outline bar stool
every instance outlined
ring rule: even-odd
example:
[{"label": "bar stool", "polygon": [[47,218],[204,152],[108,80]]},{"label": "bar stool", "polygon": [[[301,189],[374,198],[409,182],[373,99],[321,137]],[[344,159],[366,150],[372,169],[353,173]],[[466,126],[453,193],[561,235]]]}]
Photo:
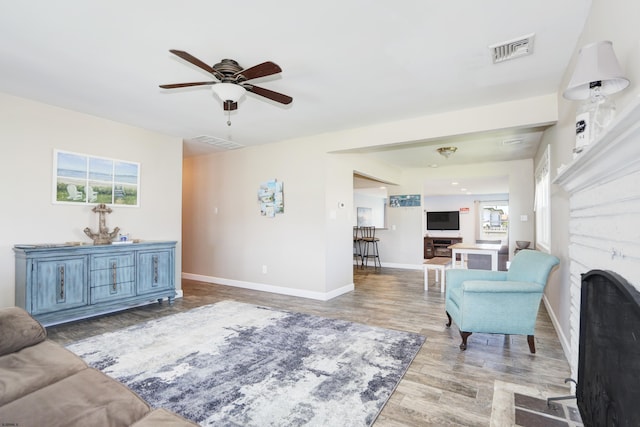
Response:
[{"label": "bar stool", "polygon": [[353,255],[355,259],[357,257],[356,261],[356,265],[362,265],[363,260],[362,255],[362,239],[359,232],[359,227],[355,226],[353,228]]},{"label": "bar stool", "polygon": [[368,258],[374,258],[374,268],[381,267],[380,259],[379,258],[378,243],[379,239],[375,237],[375,227],[371,226],[361,227],[361,241],[363,245],[362,252],[362,267],[368,266]]}]

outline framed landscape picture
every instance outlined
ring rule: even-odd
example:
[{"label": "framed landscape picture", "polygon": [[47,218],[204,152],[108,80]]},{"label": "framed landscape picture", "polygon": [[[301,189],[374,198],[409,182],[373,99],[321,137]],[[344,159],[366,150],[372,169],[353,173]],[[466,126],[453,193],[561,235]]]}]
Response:
[{"label": "framed landscape picture", "polygon": [[140,179],[140,167],[139,163],[63,151],[55,149],[54,156],[53,202],[68,204],[99,204],[118,205],[134,207],[139,207]]}]

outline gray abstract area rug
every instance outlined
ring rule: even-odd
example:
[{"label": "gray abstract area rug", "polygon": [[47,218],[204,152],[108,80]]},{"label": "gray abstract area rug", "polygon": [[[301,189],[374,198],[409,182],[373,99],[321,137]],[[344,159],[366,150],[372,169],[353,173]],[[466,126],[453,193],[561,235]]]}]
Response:
[{"label": "gray abstract area rug", "polygon": [[218,303],[142,323],[128,328],[90,338],[66,346],[89,364],[125,384],[153,406],[167,408],[204,426],[368,426],[373,423],[426,339],[418,334],[373,327],[356,323],[285,311],[230,301],[223,301]]}]

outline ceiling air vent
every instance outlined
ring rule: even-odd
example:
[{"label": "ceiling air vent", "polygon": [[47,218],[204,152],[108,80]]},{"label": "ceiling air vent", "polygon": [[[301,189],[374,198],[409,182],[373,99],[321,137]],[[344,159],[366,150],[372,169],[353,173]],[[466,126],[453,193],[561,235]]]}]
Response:
[{"label": "ceiling air vent", "polygon": [[492,55],[493,63],[498,63],[524,56],[529,55],[533,53],[533,45],[534,33],[509,41],[489,46]]},{"label": "ceiling air vent", "polygon": [[188,142],[205,143],[214,146],[223,150],[231,150],[240,148],[244,147],[243,145],[235,142],[212,136],[203,135],[187,139],[185,140]]},{"label": "ceiling air vent", "polygon": [[523,139],[517,138],[516,139],[504,140],[502,141],[502,145],[505,146],[510,146],[519,145],[523,143],[524,141]]}]

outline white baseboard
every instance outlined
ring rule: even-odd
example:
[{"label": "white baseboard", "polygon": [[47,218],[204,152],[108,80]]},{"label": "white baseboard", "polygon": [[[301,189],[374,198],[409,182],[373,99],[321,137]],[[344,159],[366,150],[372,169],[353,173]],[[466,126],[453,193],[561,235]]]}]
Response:
[{"label": "white baseboard", "polygon": [[543,301],[546,309],[549,315],[553,325],[562,347],[566,358],[569,363],[571,359],[571,347],[569,341],[562,331],[557,317],[553,311],[551,306],[546,296],[543,293]]},{"label": "white baseboard", "polygon": [[[407,269],[414,270],[422,270],[424,265],[420,264],[419,265],[411,264],[385,263],[381,262],[381,266],[387,268]],[[358,260],[354,260],[353,265],[356,266],[360,266],[360,261]],[[374,267],[373,263],[366,266],[369,268]]]},{"label": "white baseboard", "polygon": [[408,264],[388,263],[381,263],[382,267],[391,268],[403,269],[418,270],[423,270],[424,266],[421,264],[417,265],[413,264]]},{"label": "white baseboard", "polygon": [[317,300],[326,301],[354,290],[354,285],[353,283],[328,292],[319,292],[296,289],[270,285],[266,284],[228,279],[182,272],[182,279],[194,280],[209,283],[236,287],[285,295],[300,297]]}]

